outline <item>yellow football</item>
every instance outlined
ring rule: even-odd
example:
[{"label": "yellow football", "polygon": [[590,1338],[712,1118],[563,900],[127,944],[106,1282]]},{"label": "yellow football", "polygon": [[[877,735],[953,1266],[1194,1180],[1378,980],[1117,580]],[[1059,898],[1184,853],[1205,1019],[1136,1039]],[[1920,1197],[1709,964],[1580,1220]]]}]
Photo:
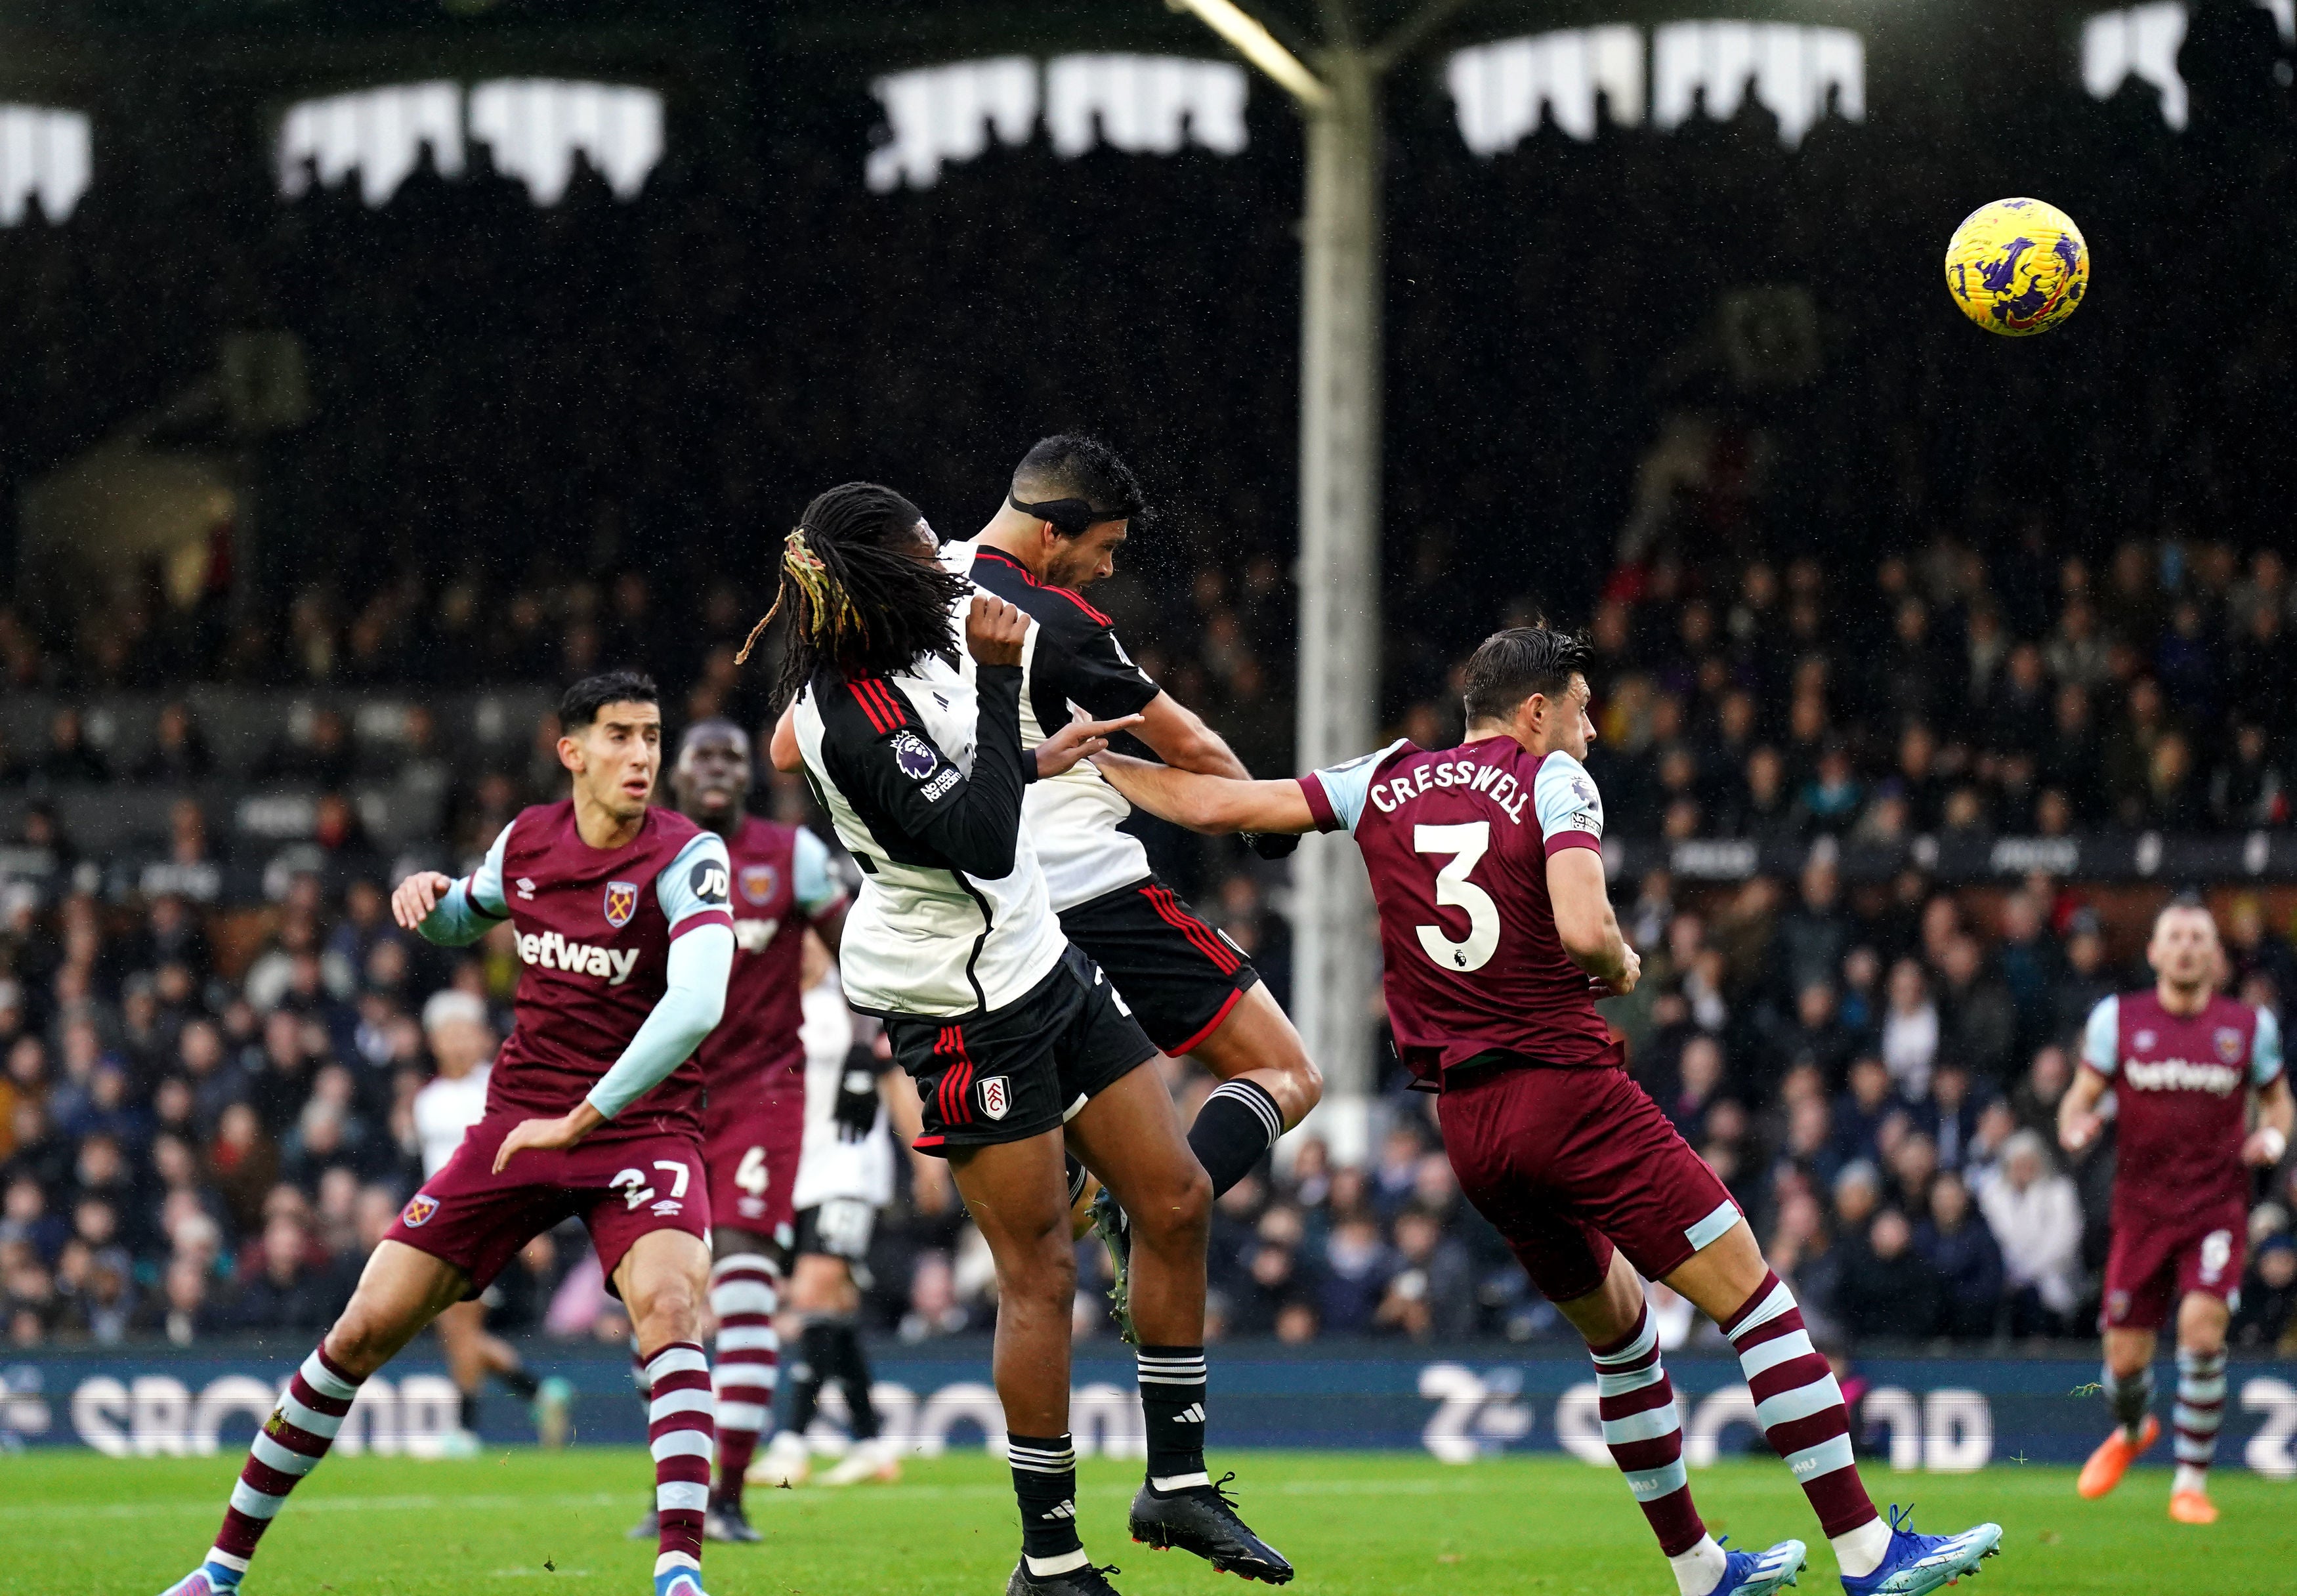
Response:
[{"label": "yellow football", "polygon": [[2071,317],[2086,297],[2090,268],[2087,243],[2071,219],[2054,206],[2028,197],[1996,201],[1971,213],[1955,232],[1946,256],[1946,279],[1954,300],[1966,317],[1988,332],[2013,338],[2047,332]]}]

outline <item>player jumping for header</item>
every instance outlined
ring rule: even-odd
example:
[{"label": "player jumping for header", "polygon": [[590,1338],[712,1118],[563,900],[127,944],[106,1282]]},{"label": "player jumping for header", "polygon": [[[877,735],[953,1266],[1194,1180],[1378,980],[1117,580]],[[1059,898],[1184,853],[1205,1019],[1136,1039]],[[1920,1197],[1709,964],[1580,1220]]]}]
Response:
[{"label": "player jumping for header", "polygon": [[[1134,1220],[1133,1312],[1145,1338],[1175,1353],[1143,1372],[1149,1467],[1130,1518],[1135,1538],[1183,1547],[1244,1576],[1284,1583],[1292,1567],[1247,1529],[1205,1468],[1204,1265],[1212,1196],[1151,1060],[1157,1052],[1104,975],[1061,934],[1022,814],[1026,783],[1058,777],[1129,721],[1070,724],[1025,753],[1018,723],[1029,618],[940,565],[935,538],[914,505],[885,488],[857,482],[819,496],[785,544],[777,605],[792,613],[777,696],[792,699],[806,774],[864,876],[842,942],[840,967],[849,1002],[884,1019],[894,1057],[917,1081],[925,1127],[915,1147],[943,1156],[995,1262],[999,1289],[993,1367],[1023,1525],[1023,1558],[1009,1580],[1009,1596],[1099,1596],[1110,1589],[1079,1539],[1067,1409],[1074,1275],[1064,1144],[1111,1189]],[[963,606],[963,654],[951,621]]]},{"label": "player jumping for header", "polygon": [[[1119,828],[1130,808],[1089,762],[1029,787],[1024,814],[1063,933],[1112,979],[1150,1039],[1169,1057],[1190,1056],[1222,1082],[1199,1108],[1188,1139],[1219,1197],[1246,1176],[1285,1130],[1297,1124],[1321,1098],[1321,1077],[1290,1022],[1240,948],[1197,916],[1151,868],[1140,841]],[[1020,719],[1025,751],[1081,713],[1098,721],[1139,714],[1135,735],[1168,765],[1239,779],[1250,775],[1220,736],[1134,665],[1110,622],[1080,591],[1109,577],[1144,502],[1134,474],[1108,446],[1089,438],[1059,434],[1039,440],[1016,467],[1000,507],[973,540],[943,545],[943,564],[1025,612],[1037,623],[1025,659]],[[1116,1313],[1132,1340],[1122,1217],[1106,1193],[1095,1198],[1094,1217],[1116,1267]],[[1283,857],[1297,844],[1289,835],[1255,840],[1264,858]],[[794,769],[795,745],[778,730],[776,763]],[[1145,1345],[1140,1354],[1152,1363],[1170,1351]]]},{"label": "player jumping for header", "polygon": [[[2219,1516],[2206,1492],[2226,1396],[2225,1337],[2243,1266],[2252,1168],[2274,1166],[2286,1152],[2293,1107],[2276,1016],[2220,994],[2223,958],[2214,918],[2199,903],[2174,901],[2157,915],[2147,950],[2155,987],[2101,1000],[2087,1020],[2077,1077],[2059,1103],[2059,1139],[2070,1153],[2085,1149],[2101,1131],[2100,1099],[2112,1088],[2118,1105],[2119,1136],[2104,1304],[2104,1388],[2120,1426],[2088,1458],[2077,1484],[2082,1498],[2104,1497],[2160,1433],[2150,1409],[2156,1337],[2175,1306],[2178,1386],[2174,1415],[2176,1469],[2168,1512],[2178,1523],[2209,1525]],[[2252,1088],[2260,1107],[2259,1128],[2247,1131]]]},{"label": "player jumping for header", "polygon": [[1948,1538],[1915,1534],[1898,1513],[1885,1525],[1867,1496],[1854,1461],[1847,1411],[1826,1360],[1814,1350],[1791,1291],[1768,1270],[1748,1225],[1719,1181],[1629,1076],[1593,998],[1631,991],[1641,970],[1611,912],[1601,860],[1602,803],[1581,761],[1592,736],[1583,642],[1568,634],[1535,626],[1494,633],[1466,667],[1466,742],[1434,752],[1402,741],[1347,764],[1291,780],[1239,783],[1103,753],[1097,761],[1129,800],[1206,833],[1350,830],[1363,851],[1379,909],[1389,1014],[1398,1050],[1422,1086],[1438,1092],[1443,1140],[1466,1195],[1504,1236],[1534,1283],[1587,1340],[1596,1368],[1604,1437],[1672,1564],[1684,1596],[1762,1596],[1795,1579],[1807,1549],[1792,1539],[1758,1553],[1725,1550],[1707,1534],[1688,1491],[1675,1402],[1638,1276],[1665,1282],[1715,1318],[1739,1353],[1765,1433],[1804,1488],[1833,1548],[1848,1596],[1917,1596],[1974,1571],[2001,1538],[1991,1523]]},{"label": "player jumping for header", "polygon": [[298,1481],[325,1457],[362,1384],[449,1305],[481,1292],[526,1241],[572,1216],[583,1219],[611,1288],[627,1307],[646,1362],[660,1529],[655,1596],[702,1596],[700,1562],[712,1446],[711,1376],[698,1331],[708,1287],[710,1208],[701,1153],[702,1072],[690,1057],[720,1016],[735,947],[725,843],[674,811],[648,807],[661,759],[658,695],[646,677],[615,670],[577,682],[562,699],[557,757],[572,776],[571,798],[523,810],[497,838],[476,871],[460,881],[423,871],[400,883],[391,900],[397,923],[435,942],[464,946],[510,919],[522,966],[514,1026],[488,1081],[487,1112],[444,1168],[425,1181],[370,1258],[352,1298],[256,1436],[213,1550],[168,1596],[205,1596],[236,1589],[262,1534]]}]

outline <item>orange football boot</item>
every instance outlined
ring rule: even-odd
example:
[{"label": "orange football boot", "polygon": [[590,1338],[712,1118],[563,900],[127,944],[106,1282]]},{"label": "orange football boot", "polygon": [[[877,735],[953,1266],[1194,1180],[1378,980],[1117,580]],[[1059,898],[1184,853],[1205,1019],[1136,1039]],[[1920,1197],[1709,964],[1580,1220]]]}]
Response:
[{"label": "orange football boot", "polygon": [[2173,1493],[2169,1505],[2169,1517],[2179,1524],[2203,1526],[2215,1523],[2219,1517],[2219,1509],[2203,1492],[2196,1491],[2185,1491]]},{"label": "orange football boot", "polygon": [[2134,1444],[2127,1439],[2123,1430],[2118,1427],[2092,1453],[2080,1472],[2077,1486],[2079,1496],[2088,1501],[2104,1496],[2118,1485],[2130,1464],[2158,1439],[2161,1427],[2157,1417],[2148,1414],[2138,1439]]}]

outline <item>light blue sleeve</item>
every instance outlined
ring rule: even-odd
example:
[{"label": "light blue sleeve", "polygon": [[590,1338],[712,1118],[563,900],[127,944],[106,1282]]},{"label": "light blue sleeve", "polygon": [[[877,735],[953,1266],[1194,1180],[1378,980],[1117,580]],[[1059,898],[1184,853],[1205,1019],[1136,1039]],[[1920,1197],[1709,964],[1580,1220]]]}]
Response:
[{"label": "light blue sleeve", "polygon": [[2252,1079],[2253,1086],[2263,1089],[2282,1074],[2285,1065],[2282,1038],[2276,1016],[2272,1010],[2260,1008],[2258,1013],[2252,1050]]},{"label": "light blue sleeve", "polygon": [[1556,752],[1544,756],[1534,781],[1534,807],[1544,839],[1568,831],[1582,832],[1600,841],[1603,834],[1604,818],[1601,796],[1582,762],[1567,753]]},{"label": "light blue sleeve", "polygon": [[730,860],[724,841],[716,833],[703,831],[691,839],[656,876],[655,884],[661,908],[673,934],[683,920],[711,910],[728,913],[731,878]]},{"label": "light blue sleeve", "polygon": [[721,1017],[735,949],[733,932],[729,926],[705,925],[672,942],[666,960],[666,990],[617,1061],[586,1096],[590,1107],[610,1120],[666,1078],[691,1055]]},{"label": "light blue sleeve", "polygon": [[[1318,769],[1313,773],[1330,811],[1334,825],[1320,829],[1345,829],[1353,834],[1366,806],[1371,782],[1379,763],[1404,744],[1402,738],[1382,749],[1335,767]],[[1312,812],[1317,808],[1312,797]]]},{"label": "light blue sleeve", "polygon": [[504,827],[471,876],[455,882],[418,929],[424,939],[440,946],[465,946],[478,940],[509,916],[504,888],[504,859],[511,827]]},{"label": "light blue sleeve", "polygon": [[794,891],[797,905],[809,916],[822,914],[844,898],[846,889],[833,869],[830,853],[826,844],[811,829],[800,827],[795,837],[793,856]]},{"label": "light blue sleeve", "polygon": [[2119,1032],[2119,996],[2109,996],[2099,1002],[2093,1010],[2086,1024],[2080,1049],[2080,1062],[2099,1074],[2112,1079],[2118,1071]]}]

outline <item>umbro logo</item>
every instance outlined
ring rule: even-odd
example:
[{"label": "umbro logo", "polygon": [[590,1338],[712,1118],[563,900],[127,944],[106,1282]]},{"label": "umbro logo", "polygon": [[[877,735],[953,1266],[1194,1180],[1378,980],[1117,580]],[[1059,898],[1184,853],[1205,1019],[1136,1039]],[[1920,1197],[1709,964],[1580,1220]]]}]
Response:
[{"label": "umbro logo", "polygon": [[1074,1519],[1076,1515],[1073,1500],[1061,1502],[1041,1516],[1041,1520]]},{"label": "umbro logo", "polygon": [[1200,1403],[1193,1403],[1175,1416],[1173,1421],[1176,1423],[1205,1423],[1206,1419],[1205,1409]]},{"label": "umbro logo", "polygon": [[536,884],[532,879],[522,876],[515,884],[518,896],[524,901],[532,901],[535,895]]}]

